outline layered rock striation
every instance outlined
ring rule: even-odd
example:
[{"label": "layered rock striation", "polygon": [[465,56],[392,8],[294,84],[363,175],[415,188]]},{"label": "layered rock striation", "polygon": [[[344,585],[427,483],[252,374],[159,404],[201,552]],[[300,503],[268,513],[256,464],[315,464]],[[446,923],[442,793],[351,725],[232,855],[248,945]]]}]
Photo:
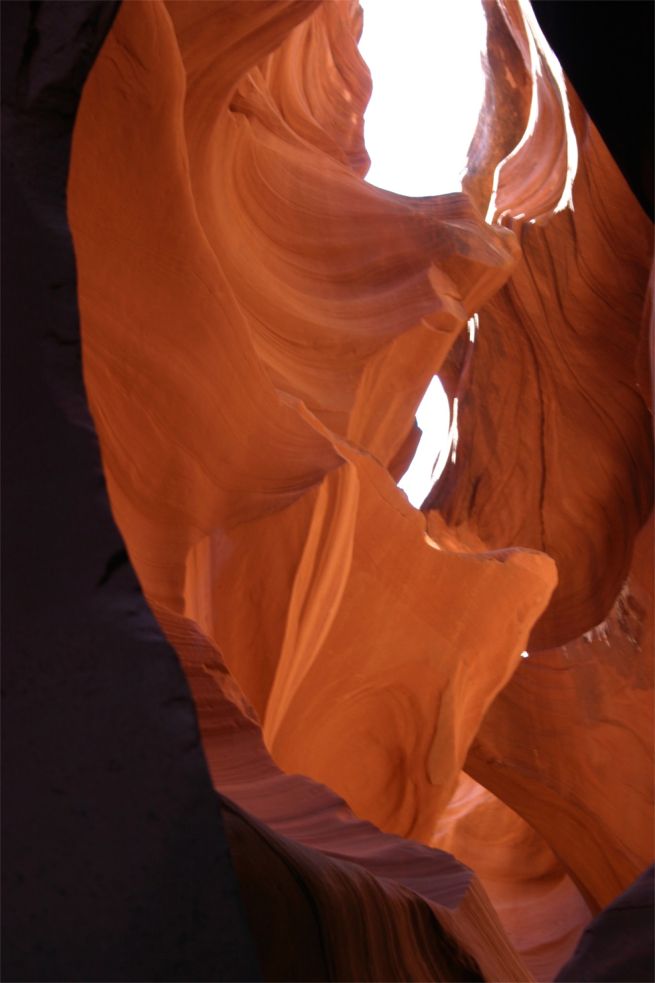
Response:
[{"label": "layered rock striation", "polygon": [[[215,801],[218,844],[225,828],[233,864],[216,877],[238,880],[242,910],[263,979],[277,980],[550,980],[567,960],[590,917],[626,889],[652,859],[652,417],[647,352],[652,227],[557,63],[527,3],[487,0],[486,95],[462,193],[414,200],[367,185],[363,117],[371,82],[357,49],[362,13],[355,2],[153,0],[122,5],[84,86],[75,125],[68,183],[68,217],[74,241],[85,384],[113,517],[158,628],[161,653],[177,653],[197,716],[204,760],[194,765],[202,818]],[[456,417],[456,443],[443,476],[418,511],[395,485],[418,440],[414,411],[433,374],[440,372]],[[245,959],[203,979],[255,972]]]}]

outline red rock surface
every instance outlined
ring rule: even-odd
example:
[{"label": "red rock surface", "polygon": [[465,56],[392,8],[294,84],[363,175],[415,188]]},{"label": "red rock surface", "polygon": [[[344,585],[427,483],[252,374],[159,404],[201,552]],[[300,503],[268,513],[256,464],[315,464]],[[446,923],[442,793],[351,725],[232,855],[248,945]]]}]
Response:
[{"label": "red rock surface", "polygon": [[242,698],[219,653],[193,622],[156,606],[157,619],[180,656],[195,699],[210,772],[218,788],[228,797],[226,821],[245,904],[266,979],[359,979],[363,980],[438,979],[528,979],[529,975],[507,939],[485,893],[472,871],[444,852],[380,832],[375,826],[355,818],[346,803],[325,787],[300,775],[283,773],[272,761],[263,742],[255,711]]},{"label": "red rock surface", "polygon": [[583,925],[589,920],[589,910],[575,885],[543,837],[514,811],[463,772],[456,793],[441,817],[432,844],[452,853],[474,870],[480,879],[511,941],[520,952],[536,978],[540,980],[551,979],[572,951]]},{"label": "red rock surface", "polygon": [[[652,433],[641,358],[652,229],[583,109],[546,61],[544,41],[517,3],[489,2],[487,105],[472,146],[465,194],[412,200],[366,185],[362,117],[371,83],[356,48],[362,13],[351,2],[124,3],[86,86],[75,132],[68,202],[78,267],[86,381],[114,514],[145,593],[182,662],[194,693],[208,763],[217,789],[236,803],[225,811],[237,872],[267,979],[474,979],[553,979],[593,909],[615,897],[651,859],[650,831],[652,590],[645,529],[652,494]],[[414,412],[428,381],[442,367],[446,389],[459,400],[457,453],[420,513],[394,484],[416,439]],[[298,940],[289,948],[280,943],[282,895]],[[475,312],[480,326],[472,344],[464,327]],[[431,847],[444,845],[479,875]],[[498,798],[461,778],[463,767]]]},{"label": "red rock surface", "polygon": [[525,817],[549,841],[595,913],[628,887],[652,860],[652,807],[654,795],[652,761],[653,706],[652,685],[653,622],[652,617],[653,569],[652,522],[638,536],[631,573],[605,622],[584,636],[558,649],[532,653],[493,704],[468,756],[467,770]]}]

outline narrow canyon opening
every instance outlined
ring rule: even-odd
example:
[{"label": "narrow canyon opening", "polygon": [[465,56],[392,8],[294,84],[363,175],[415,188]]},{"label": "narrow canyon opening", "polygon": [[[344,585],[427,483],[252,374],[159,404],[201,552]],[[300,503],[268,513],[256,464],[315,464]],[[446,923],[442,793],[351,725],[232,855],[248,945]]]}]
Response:
[{"label": "narrow canyon opening", "polygon": [[[372,74],[373,92],[365,114],[365,141],[372,164],[365,180],[375,186],[411,197],[431,196],[460,191],[467,151],[475,130],[484,95],[484,76],[481,59],[486,39],[486,24],[480,0],[406,0],[401,18],[394,0],[362,0],[364,26],[359,48]],[[413,506],[419,507],[445,467],[456,430],[456,406],[452,411],[438,376],[433,376],[415,416],[422,435],[413,459],[399,483]]]}]

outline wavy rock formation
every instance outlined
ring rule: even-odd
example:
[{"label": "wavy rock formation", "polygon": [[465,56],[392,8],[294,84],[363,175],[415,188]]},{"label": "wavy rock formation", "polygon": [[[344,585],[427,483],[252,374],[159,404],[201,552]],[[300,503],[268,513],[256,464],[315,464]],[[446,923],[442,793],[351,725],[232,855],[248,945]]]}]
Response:
[{"label": "wavy rock formation", "polygon": [[[498,759],[483,743],[500,726],[483,718],[495,694],[504,706],[531,663],[505,689],[530,634],[531,649],[567,642],[601,622],[625,578],[635,534],[650,508],[650,423],[634,374],[648,267],[650,227],[561,75],[528,12],[518,5],[490,5],[488,104],[472,149],[468,190],[488,224],[463,195],[412,201],[365,185],[361,120],[370,82],[354,45],[361,22],[353,4],[126,4],[88,83],[76,128],[68,203],[79,266],[87,383],[115,515],[149,601],[197,622],[262,722],[264,740],[279,765],[322,781],[379,828],[431,844],[475,737],[473,756]],[[453,461],[429,501],[449,526],[440,532],[407,504],[389,472],[413,443],[413,414],[420,394],[474,312],[480,324],[457,381],[459,440]],[[590,893],[546,811],[537,822],[516,793],[508,799],[547,839],[592,904],[608,901],[638,870],[643,848],[615,882],[593,865],[605,893]],[[568,887],[576,918],[558,937],[560,962],[588,916],[546,844],[552,877]],[[623,275],[607,278],[618,252]],[[545,934],[522,948],[546,947]],[[129,83],[130,116],[123,110]]]},{"label": "wavy rock formation", "polygon": [[[517,24],[518,4],[500,5],[504,31],[496,30],[490,38],[490,77],[484,128],[508,129],[511,144],[525,122],[524,133],[511,153],[499,160],[497,145],[481,131],[474,139],[472,194],[491,219],[512,227],[520,239],[522,258],[508,283],[479,313],[479,327],[472,351],[460,356],[460,371],[450,368],[459,410],[457,452],[425,506],[439,510],[450,527],[469,529],[492,549],[512,544],[543,550],[557,561],[558,585],[550,604],[532,634],[530,647],[540,650],[572,641],[604,620],[628,575],[634,539],[652,509],[652,422],[638,367],[645,333],[643,314],[651,262],[652,228],[569,86],[568,107],[562,103],[561,87],[542,57],[527,44],[531,34]],[[532,103],[525,119],[527,100],[517,89],[507,51],[523,57],[525,78],[534,71]]]},{"label": "wavy rock formation", "polygon": [[593,631],[561,648],[532,653],[494,703],[469,754],[466,766],[470,773],[523,815],[550,842],[595,913],[626,889],[652,860],[652,807],[654,797],[652,759],[653,707],[652,680],[653,626],[653,531],[651,523],[638,535],[631,572],[606,621]]},{"label": "wavy rock formation", "polygon": [[[652,435],[648,374],[643,368],[652,228],[549,50],[527,3],[487,0],[486,96],[462,194],[413,200],[367,185],[362,116],[372,83],[357,50],[362,14],[356,2],[154,0],[122,5],[86,82],[75,124],[68,187],[68,211],[77,267],[84,379],[112,511],[142,591],[169,646],[142,612],[163,659],[176,651],[194,702],[205,761],[190,726],[166,717],[182,749],[192,747],[199,843],[206,846],[210,805],[217,802],[214,872],[228,894],[234,872],[262,976],[272,980],[550,980],[567,960],[591,915],[626,888],[651,860],[652,674]],[[451,461],[420,512],[395,485],[418,440],[414,411],[436,371],[452,399],[457,433]],[[212,977],[184,942],[161,969],[134,961],[147,978],[248,978],[256,962],[219,963]],[[115,552],[98,583],[110,583],[123,558]],[[165,707],[186,701],[186,691],[169,684]],[[204,912],[204,894],[194,897],[189,874],[183,899]],[[223,861],[221,815],[235,870]],[[237,934],[245,931],[238,908],[229,908]],[[150,712],[157,718],[160,688],[154,686]],[[186,786],[173,768],[171,793]]]},{"label": "wavy rock formation", "polygon": [[579,891],[542,835],[502,801],[463,772],[455,794],[442,815],[432,842],[436,846],[453,854],[477,873],[509,938],[537,980],[551,980],[573,950],[582,929],[589,921],[589,910]]},{"label": "wavy rock formation", "polygon": [[[411,202],[367,186],[359,178],[361,151],[336,161],[326,136],[308,143],[321,118],[305,121],[287,105],[284,119],[271,94],[290,55],[284,46],[225,95],[213,128],[199,125],[208,99],[207,38],[225,34],[226,5],[124,5],[85,92],[76,132],[68,201],[79,267],[85,343],[85,372],[115,514],[150,602],[190,615],[220,647],[229,669],[260,716],[268,745],[281,765],[327,782],[359,813],[385,829],[429,840],[438,814],[448,801],[469,745],[494,694],[508,681],[534,621],[547,602],[555,582],[551,560],[531,552],[503,552],[472,557],[444,554],[426,542],[424,522],[397,489],[384,464],[396,454],[420,391],[470,313],[506,277],[516,255],[511,234],[490,233],[463,195],[441,201]],[[253,58],[267,55],[271,34],[294,27],[298,7],[239,6]],[[334,17],[350,28],[352,56],[357,57],[349,4],[317,10],[305,63],[308,90],[329,56]],[[402,415],[388,406],[388,384],[396,358],[415,357],[428,350],[428,369]],[[156,152],[168,207],[156,210],[150,160],[135,150],[145,142]],[[130,121],[125,120],[123,84],[133,74]],[[338,93],[349,106],[366,84]],[[227,362],[232,367],[218,392],[216,371]],[[121,316],[100,299],[120,296]],[[295,35],[290,48],[309,43]],[[369,656],[360,648],[367,633]]]},{"label": "wavy rock formation", "polygon": [[196,703],[207,761],[215,784],[226,797],[223,807],[245,905],[266,979],[457,980],[491,979],[524,980],[530,976],[509,943],[484,892],[473,873],[447,853],[382,833],[373,825],[356,819],[345,803],[326,788],[300,775],[285,774],[273,763],[265,747],[255,711],[245,701],[218,652],[194,622],[156,606],[157,619],[181,658]]}]

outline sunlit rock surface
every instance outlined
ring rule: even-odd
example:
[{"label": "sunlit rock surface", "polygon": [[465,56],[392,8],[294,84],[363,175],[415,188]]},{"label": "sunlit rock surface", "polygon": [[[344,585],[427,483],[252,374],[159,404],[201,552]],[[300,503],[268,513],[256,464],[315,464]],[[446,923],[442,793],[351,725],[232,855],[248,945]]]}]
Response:
[{"label": "sunlit rock surface", "polygon": [[[172,2],[124,3],[85,85],[74,133],[67,202],[77,265],[85,382],[113,513],[144,594],[183,667],[195,704],[206,762],[222,811],[244,909],[264,978],[280,980],[551,980],[570,956],[589,918],[628,886],[652,859],[652,528],[652,435],[646,353],[652,227],[555,62],[526,5],[488,1],[487,94],[462,194],[413,200],[366,185],[362,121],[371,81],[357,50],[362,11],[352,2]],[[437,371],[457,409],[457,441],[442,479],[418,512],[394,484],[416,445],[415,407]],[[472,340],[465,326],[474,313],[479,324]]]}]

